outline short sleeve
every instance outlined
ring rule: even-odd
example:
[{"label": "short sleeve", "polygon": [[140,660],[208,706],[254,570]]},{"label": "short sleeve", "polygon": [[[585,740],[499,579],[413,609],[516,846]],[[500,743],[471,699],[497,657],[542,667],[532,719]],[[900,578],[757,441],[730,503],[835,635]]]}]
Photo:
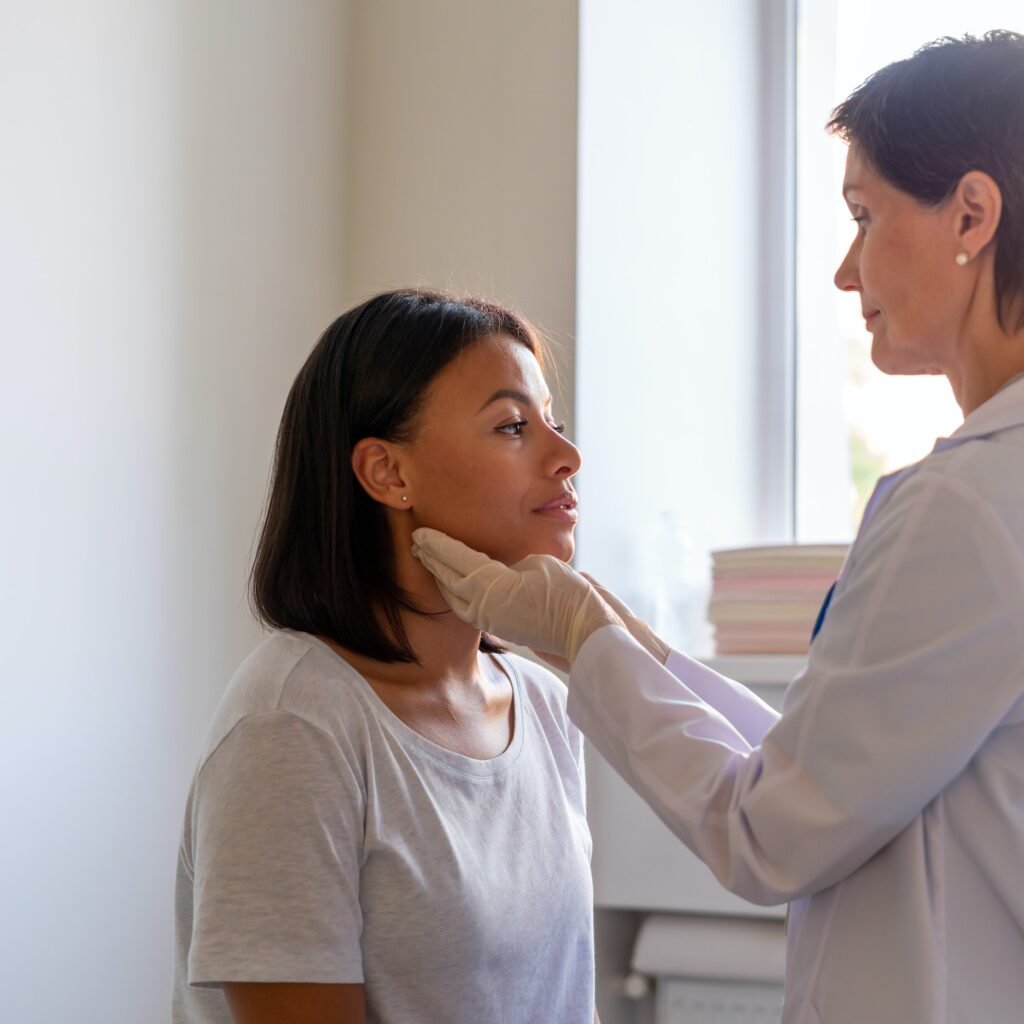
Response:
[{"label": "short sleeve", "polygon": [[278,711],[243,718],[214,751],[197,776],[193,804],[193,929],[188,961],[190,985],[214,985],[227,981],[335,983],[363,982],[360,944],[362,925],[359,896],[365,797],[351,753],[343,751],[336,739],[295,715]]}]

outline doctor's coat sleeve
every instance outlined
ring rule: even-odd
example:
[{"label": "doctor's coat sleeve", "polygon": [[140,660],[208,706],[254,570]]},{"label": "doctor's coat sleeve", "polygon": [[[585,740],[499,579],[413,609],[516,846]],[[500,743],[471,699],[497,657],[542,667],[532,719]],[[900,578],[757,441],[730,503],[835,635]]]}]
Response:
[{"label": "doctor's coat sleeve", "polygon": [[764,733],[729,722],[723,701],[716,710],[615,625],[601,628],[586,641],[571,669],[569,715],[610,763],[729,890],[759,905],[783,902],[826,888],[850,874],[908,825],[961,772],[1022,695],[1024,672],[1024,563],[1019,542],[990,504],[964,483],[923,469],[901,482],[861,531],[834,596],[827,621],[812,647],[807,668],[788,688],[782,715],[771,724],[770,708],[761,717]]}]

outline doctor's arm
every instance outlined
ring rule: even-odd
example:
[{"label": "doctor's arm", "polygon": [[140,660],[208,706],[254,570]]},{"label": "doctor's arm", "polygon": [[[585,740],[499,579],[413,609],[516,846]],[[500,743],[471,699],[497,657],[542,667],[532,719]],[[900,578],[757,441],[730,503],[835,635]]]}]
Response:
[{"label": "doctor's arm", "polygon": [[784,714],[766,732],[760,745],[744,751],[721,734],[721,717],[620,627],[608,626],[590,634],[572,665],[569,713],[604,756],[729,889],[756,903],[779,903],[827,887],[850,874],[902,830],[959,774],[1020,698],[1019,666],[1024,662],[1022,631],[1024,568],[1020,551],[995,513],[965,487],[924,472],[906,481],[872,520],[812,650],[807,670],[789,687]]},{"label": "doctor's arm", "polygon": [[717,711],[753,746],[759,744],[765,734],[779,718],[779,714],[769,705],[741,684],[714,671],[700,662],[674,649],[612,592],[587,573],[582,573],[603,599],[619,616],[632,638],[698,697]]}]

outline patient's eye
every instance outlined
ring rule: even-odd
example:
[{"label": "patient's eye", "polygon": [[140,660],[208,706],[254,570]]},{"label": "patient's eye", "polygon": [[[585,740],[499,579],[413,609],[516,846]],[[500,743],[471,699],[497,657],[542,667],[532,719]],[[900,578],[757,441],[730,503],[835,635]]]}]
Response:
[{"label": "patient's eye", "polygon": [[[495,428],[499,431],[513,437],[521,437],[523,433],[523,429],[528,425],[529,421],[525,420],[521,420]],[[552,429],[561,434],[566,430],[566,423],[556,423],[548,421],[548,424]]]}]

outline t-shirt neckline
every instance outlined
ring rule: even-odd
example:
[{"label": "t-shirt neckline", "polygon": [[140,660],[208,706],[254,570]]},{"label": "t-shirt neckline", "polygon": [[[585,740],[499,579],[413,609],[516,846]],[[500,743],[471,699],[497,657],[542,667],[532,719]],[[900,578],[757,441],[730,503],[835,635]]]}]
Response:
[{"label": "t-shirt neckline", "polygon": [[508,771],[514,764],[523,748],[526,718],[519,676],[512,662],[501,654],[492,655],[509,679],[512,687],[513,717],[513,736],[508,746],[497,756],[484,760],[473,758],[439,745],[416,731],[389,708],[362,674],[334,649],[312,634],[287,630],[292,634],[304,638],[331,657],[353,681],[379,721],[404,745],[413,747],[434,761],[455,772],[479,778],[490,778]]}]

